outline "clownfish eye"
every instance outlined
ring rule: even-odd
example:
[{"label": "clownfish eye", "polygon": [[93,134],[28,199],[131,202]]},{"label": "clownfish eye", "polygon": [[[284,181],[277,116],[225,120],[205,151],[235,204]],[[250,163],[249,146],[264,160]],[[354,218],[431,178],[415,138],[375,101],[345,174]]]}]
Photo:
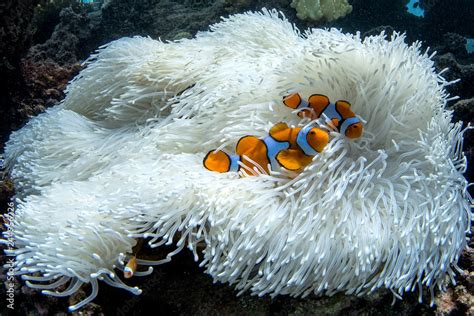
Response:
[{"label": "clownfish eye", "polygon": [[310,134],[311,135],[315,135],[315,131],[311,131]]}]

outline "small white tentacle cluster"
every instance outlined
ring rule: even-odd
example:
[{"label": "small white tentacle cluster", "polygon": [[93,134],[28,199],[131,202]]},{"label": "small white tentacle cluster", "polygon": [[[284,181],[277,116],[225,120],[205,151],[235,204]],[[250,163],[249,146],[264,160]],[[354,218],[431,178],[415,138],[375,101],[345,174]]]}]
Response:
[{"label": "small white tentacle cluster", "polygon": [[[17,189],[15,218],[12,224],[17,248],[10,253],[16,256],[16,268],[30,286],[55,296],[69,296],[83,284],[92,284],[92,295],[70,309],[75,310],[92,300],[97,294],[98,280],[139,294],[140,290],[123,284],[114,269],[124,267],[124,259],[131,254],[137,238],[146,238],[152,248],[174,243],[176,250],[159,262],[136,261],[140,264],[151,265],[166,262],[185,247],[192,250],[199,261],[198,244],[205,245],[200,263],[215,280],[233,284],[241,291],[249,290],[259,295],[356,294],[387,288],[398,295],[422,285],[443,288],[447,277],[454,279],[456,263],[465,244],[470,221],[470,209],[464,176],[466,160],[461,150],[463,135],[460,123],[451,124],[451,114],[446,108],[445,80],[435,73],[430,55],[420,52],[420,44],[405,45],[403,35],[395,34],[388,41],[383,34],[366,38],[331,30],[312,29],[302,34],[275,11],[267,11],[230,16],[194,38],[166,43],[143,37],[125,38],[106,45],[86,62],[87,68],[69,84],[65,101],[31,120],[26,126],[12,134],[5,150],[8,169]],[[306,97],[313,93],[324,93],[332,100],[349,99],[355,112],[366,122],[364,137],[352,142],[335,133],[326,149],[300,174],[279,171],[254,177],[208,172],[201,163],[209,148],[231,148],[242,135],[264,136],[272,125],[283,120],[293,126],[304,124],[280,99],[291,88]],[[69,284],[62,293],[56,288]],[[152,273],[150,269],[137,275]]]}]

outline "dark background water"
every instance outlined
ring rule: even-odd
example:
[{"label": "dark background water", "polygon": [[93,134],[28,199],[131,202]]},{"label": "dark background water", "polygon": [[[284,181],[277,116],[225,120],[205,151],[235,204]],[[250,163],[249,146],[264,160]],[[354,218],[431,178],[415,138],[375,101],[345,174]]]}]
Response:
[{"label": "dark background water", "polygon": [[[64,96],[63,90],[67,84],[81,69],[81,62],[101,45],[124,36],[141,35],[170,40],[193,36],[198,31],[206,31],[210,24],[218,22],[221,16],[267,7],[280,10],[301,29],[312,27],[337,27],[346,32],[360,32],[365,36],[379,33],[384,29],[388,35],[395,31],[406,32],[408,43],[420,39],[424,45],[438,52],[434,59],[438,70],[450,68],[444,75],[449,80],[460,78],[461,82],[448,88],[450,94],[460,96],[459,100],[450,102],[448,106],[455,111],[453,120],[474,121],[474,55],[466,50],[466,38],[474,38],[474,0],[420,0],[417,5],[424,10],[424,17],[418,17],[406,11],[407,0],[348,0],[354,9],[350,15],[330,23],[319,23],[300,21],[288,0],[267,1],[263,0],[175,0],[111,0],[106,4],[99,1],[85,4],[74,0],[1,0],[0,9],[0,153],[11,131],[19,128],[31,117],[58,103]],[[359,298],[340,295],[330,298],[295,299],[284,297],[260,299],[246,295],[237,298],[232,286],[215,284],[193,261],[190,255],[184,252],[176,257],[172,263],[158,268],[151,277],[132,281],[145,290],[139,298],[119,289],[102,286],[97,299],[85,309],[88,313],[112,315],[141,315],[149,308],[157,313],[217,315],[222,314],[382,314],[449,314],[466,314],[472,306],[474,277],[459,277],[458,284],[437,299],[444,303],[430,309],[427,302],[421,304],[416,302],[416,293],[391,306],[392,295],[382,291],[369,297]],[[16,295],[17,314],[52,314],[64,312],[69,304],[67,299],[58,299],[44,296],[22,284],[17,284]],[[14,192],[11,183],[6,176],[0,182],[0,202],[3,209]],[[472,161],[474,153],[473,132],[467,132],[464,147],[468,160]],[[473,252],[465,252],[460,262],[461,267],[473,271]],[[0,292],[0,313],[6,309],[3,288]],[[469,167],[466,177],[470,182],[474,181],[473,168]],[[74,302],[85,293],[80,292],[70,300]]]}]

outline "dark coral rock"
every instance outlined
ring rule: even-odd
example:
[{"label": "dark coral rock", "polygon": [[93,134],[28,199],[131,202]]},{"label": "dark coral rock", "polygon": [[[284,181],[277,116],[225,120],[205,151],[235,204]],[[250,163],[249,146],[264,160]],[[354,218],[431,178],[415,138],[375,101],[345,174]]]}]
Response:
[{"label": "dark coral rock", "polygon": [[0,55],[2,59],[0,61],[0,66],[2,70],[7,69],[14,69],[16,64],[29,46],[31,39],[31,27],[30,22],[32,18],[35,5],[40,1],[29,0],[20,1],[14,0],[3,0],[0,5],[0,15],[3,19],[0,19]]},{"label": "dark coral rock", "polygon": [[36,45],[30,48],[27,54],[18,64],[19,72],[22,79],[20,91],[13,102],[15,109],[14,114],[18,123],[12,130],[25,121],[30,117],[43,111],[47,107],[57,104],[64,96],[63,91],[67,84],[81,69],[80,62],[90,54],[85,45],[86,39],[92,38],[94,25],[84,9],[76,13],[70,6],[62,10],[59,16],[60,22],[55,28],[50,38],[44,43]]},{"label": "dark coral rock", "polygon": [[14,187],[12,181],[6,176],[5,172],[1,171],[0,172],[0,198],[1,212],[3,213],[7,211],[8,209],[7,205],[14,191]]},{"label": "dark coral rock", "polygon": [[222,16],[249,10],[259,10],[263,7],[272,8],[283,11],[285,15],[296,20],[296,14],[294,9],[290,8],[288,0],[278,0],[271,3],[263,0],[244,0],[234,1],[226,0],[204,1],[180,0],[173,1],[169,0],[164,1],[152,0],[113,0],[102,9],[102,32],[108,36],[104,43],[124,36],[142,35],[165,40],[175,39],[179,33],[185,32],[194,35],[198,31],[208,30],[209,25],[219,22]]},{"label": "dark coral rock", "polygon": [[432,49],[438,53],[436,54],[442,55],[448,53],[452,53],[456,58],[462,60],[468,58],[468,53],[466,47],[467,42],[466,38],[458,34],[454,33],[445,33],[438,41]]},{"label": "dark coral rock", "polygon": [[127,0],[116,0],[111,2],[102,9],[102,26],[104,34],[107,34],[110,40],[119,38],[125,36],[130,36],[137,35],[150,36],[154,38],[171,39],[181,32],[187,32],[194,34],[199,30],[208,25],[219,21],[220,15],[225,14],[223,1],[164,1],[152,0],[148,1],[142,0],[137,1]]},{"label": "dark coral rock", "polygon": [[55,28],[60,22],[61,19],[60,16],[62,10],[67,7],[73,7],[76,12],[82,9],[86,9],[87,7],[82,6],[80,1],[74,0],[55,0],[53,1],[43,1],[36,8],[33,21],[34,34],[33,39],[33,44],[43,43],[50,38]]},{"label": "dark coral rock", "polygon": [[77,64],[90,54],[92,50],[87,44],[96,48],[94,31],[96,19],[91,18],[86,11],[76,12],[71,8],[64,9],[60,15],[60,22],[50,38],[45,43],[36,45],[29,50],[34,27],[30,25],[35,8],[40,1],[12,1],[0,4],[0,12],[5,19],[2,19],[0,30],[0,50],[2,57],[0,64],[1,77],[0,86],[2,90],[0,94],[1,107],[0,108],[0,147],[2,147],[7,138],[10,131],[17,129],[31,116],[43,110],[45,106],[53,105],[63,97],[62,90],[67,82],[77,73],[79,68]]},{"label": "dark coral rock", "polygon": [[[30,22],[33,16],[34,8],[39,1],[33,0],[3,0],[0,5],[0,51],[0,149],[3,148],[5,142],[11,129],[18,126],[18,116],[16,113],[18,109],[18,101],[23,90],[23,82],[19,65],[21,59],[30,45],[31,39],[31,27]],[[0,169],[0,208],[3,213],[9,211],[9,207],[7,204],[13,194],[13,187],[11,182],[5,177],[4,172]],[[2,269],[0,269],[0,280],[2,285],[0,288],[0,311],[10,311],[7,307],[8,302],[6,288],[6,274],[8,270],[3,268],[3,264],[6,264],[7,256],[0,250],[0,265],[2,265]],[[5,219],[2,218],[1,225],[3,232]],[[15,293],[18,292],[19,285],[15,284]]]},{"label": "dark coral rock", "polygon": [[239,12],[243,10],[248,9],[253,5],[254,0],[226,0],[224,1],[225,5],[225,10],[230,13]]},{"label": "dark coral rock", "polygon": [[[453,121],[462,121],[466,123],[474,124],[474,98],[457,101],[453,106],[449,107],[454,111],[453,116]],[[466,156],[468,163],[467,169],[465,175],[466,179],[470,182],[474,182],[474,164],[473,166],[474,158],[474,130],[470,129],[465,132],[464,139],[463,150]],[[471,187],[471,195],[474,196],[474,191]]]},{"label": "dark coral rock", "polygon": [[81,69],[81,65],[77,63],[61,65],[50,59],[36,61],[32,58],[27,58],[22,61],[22,71],[25,76],[25,86],[27,87],[30,99],[28,102],[29,105],[20,109],[21,115],[28,117],[40,113],[47,107],[54,105],[64,98],[64,90],[67,84]]},{"label": "dark coral rock", "polygon": [[448,68],[448,71],[444,72],[443,76],[449,81],[460,79],[460,82],[453,85],[446,87],[449,93],[454,96],[459,96],[463,98],[469,98],[474,97],[474,92],[472,88],[472,82],[474,82],[474,64],[468,64],[466,65],[460,64],[452,53],[448,53],[441,55],[434,57],[435,63],[436,68],[438,72],[444,70],[442,69]]},{"label": "dark coral rock", "polygon": [[444,293],[440,293],[436,298],[436,315],[474,315],[474,273],[473,269],[474,265],[474,248],[469,248],[462,253],[459,263],[460,268],[464,270],[464,273],[457,278],[457,285],[451,287]]},{"label": "dark coral rock", "polygon": [[32,35],[31,28],[31,21],[35,7],[40,0],[25,0],[21,1],[15,0],[3,0],[0,4],[0,43],[0,112],[0,148],[2,148],[5,141],[10,130],[18,126],[19,124],[16,112],[18,105],[17,101],[20,97],[22,89],[22,78],[19,69],[19,64],[22,57],[26,52],[30,44]]},{"label": "dark coral rock", "polygon": [[[84,9],[77,12],[71,7],[65,7],[60,14],[60,22],[55,28],[51,36],[46,42],[33,46],[28,53],[28,58],[37,61],[50,59],[61,65],[72,64],[84,59],[90,54],[93,48],[88,48],[88,43],[93,42],[95,32],[97,25],[96,20],[90,17],[94,15],[88,14]],[[95,43],[90,43],[94,45]]]},{"label": "dark coral rock", "polygon": [[472,99],[465,99],[457,101],[455,104],[450,107],[450,109],[454,111],[453,116],[453,120],[456,121],[461,121],[474,123],[474,98],[470,98]]}]

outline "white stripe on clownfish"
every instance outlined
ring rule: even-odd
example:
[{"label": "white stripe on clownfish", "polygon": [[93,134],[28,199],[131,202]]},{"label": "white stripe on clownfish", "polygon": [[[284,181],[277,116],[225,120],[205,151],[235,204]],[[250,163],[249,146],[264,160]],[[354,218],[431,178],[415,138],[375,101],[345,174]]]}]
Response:
[{"label": "white stripe on clownfish", "polygon": [[310,156],[314,156],[318,154],[318,152],[310,146],[307,140],[307,136],[310,131],[313,127],[309,124],[308,124],[299,131],[297,137],[296,141],[298,146],[299,146],[306,155]]},{"label": "white stripe on clownfish", "polygon": [[346,133],[346,131],[349,126],[353,124],[359,123],[360,121],[360,119],[356,117],[352,117],[344,120],[340,127],[340,134],[341,132],[344,136]]},{"label": "white stripe on clownfish", "polygon": [[310,107],[308,101],[307,101],[303,99],[302,98],[299,104],[296,109],[298,110],[305,109]]},{"label": "white stripe on clownfish", "polygon": [[276,158],[276,157],[281,151],[289,148],[290,147],[290,143],[286,141],[280,141],[276,140],[271,136],[270,135],[264,138],[263,139],[263,143],[264,142],[267,148],[267,156],[271,166],[272,170],[276,170],[280,165]]},{"label": "white stripe on clownfish", "polygon": [[342,119],[342,117],[338,111],[337,112],[336,105],[333,103],[329,103],[329,104],[324,110],[320,116],[324,118],[326,123],[331,122],[332,122],[333,119],[337,119],[339,121],[343,120]]},{"label": "white stripe on clownfish", "polygon": [[237,172],[239,169],[239,163],[241,159],[240,158],[238,155],[229,155],[230,161],[231,161],[229,169],[229,171],[232,171]]}]

